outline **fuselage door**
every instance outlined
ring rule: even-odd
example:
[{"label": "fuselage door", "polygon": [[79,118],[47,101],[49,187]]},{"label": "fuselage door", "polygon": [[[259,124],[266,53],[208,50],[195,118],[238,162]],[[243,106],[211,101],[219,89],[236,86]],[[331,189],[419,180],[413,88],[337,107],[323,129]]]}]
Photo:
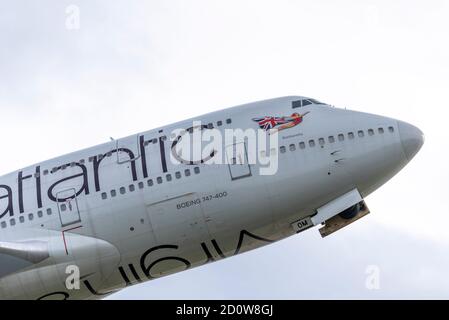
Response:
[{"label": "fuselage door", "polygon": [[235,143],[226,147],[226,157],[229,168],[230,176],[231,176],[231,180],[235,180],[252,176],[250,165],[248,161],[248,157],[247,150],[245,141],[239,143]]},{"label": "fuselage door", "polygon": [[78,199],[76,193],[76,188],[71,188],[65,190],[59,191],[56,195],[59,217],[60,217],[61,227],[66,227],[81,222],[81,218],[79,210]]}]

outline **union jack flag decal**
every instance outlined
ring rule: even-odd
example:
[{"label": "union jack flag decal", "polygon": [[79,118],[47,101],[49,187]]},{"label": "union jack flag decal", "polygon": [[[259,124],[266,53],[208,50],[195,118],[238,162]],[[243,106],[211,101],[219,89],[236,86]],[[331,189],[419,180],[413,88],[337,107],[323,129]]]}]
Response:
[{"label": "union jack flag decal", "polygon": [[258,123],[259,127],[267,132],[271,129],[275,129],[278,131],[294,127],[299,124],[303,122],[304,116],[310,112],[307,112],[303,114],[295,113],[290,116],[278,117],[271,116],[267,116],[259,118],[253,118],[252,120]]},{"label": "union jack flag decal", "polygon": [[258,122],[260,128],[266,131],[267,131],[274,128],[279,125],[284,124],[288,122],[285,118],[281,117],[266,116],[262,118],[253,118],[253,121]]}]

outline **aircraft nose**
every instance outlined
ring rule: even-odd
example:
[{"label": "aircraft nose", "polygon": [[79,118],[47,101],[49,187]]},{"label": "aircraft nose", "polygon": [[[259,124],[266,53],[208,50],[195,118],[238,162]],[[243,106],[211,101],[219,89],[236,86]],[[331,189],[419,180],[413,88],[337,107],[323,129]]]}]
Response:
[{"label": "aircraft nose", "polygon": [[405,155],[409,161],[418,153],[424,143],[424,135],[422,131],[418,128],[408,123],[402,121],[398,121],[398,127],[401,140]]}]

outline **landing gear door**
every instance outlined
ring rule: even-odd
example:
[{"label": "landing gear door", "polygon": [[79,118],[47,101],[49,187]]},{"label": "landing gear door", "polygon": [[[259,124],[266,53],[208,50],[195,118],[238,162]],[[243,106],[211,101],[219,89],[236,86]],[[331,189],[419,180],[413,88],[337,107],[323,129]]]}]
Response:
[{"label": "landing gear door", "polygon": [[231,175],[231,180],[235,180],[252,176],[250,165],[248,161],[248,157],[247,150],[245,141],[239,143],[235,143],[226,147],[226,159],[229,167],[230,177]]},{"label": "landing gear door", "polygon": [[58,212],[61,224],[61,227],[65,227],[76,224],[81,222],[81,219],[78,202],[78,199],[76,195],[76,191],[77,190],[74,188],[59,191],[56,195],[57,202],[58,208]]}]

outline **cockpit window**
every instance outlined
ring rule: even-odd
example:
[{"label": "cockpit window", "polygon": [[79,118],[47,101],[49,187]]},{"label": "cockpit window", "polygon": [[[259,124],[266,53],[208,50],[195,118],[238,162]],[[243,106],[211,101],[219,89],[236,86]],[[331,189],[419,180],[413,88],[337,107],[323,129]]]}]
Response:
[{"label": "cockpit window", "polygon": [[315,104],[325,105],[325,103],[323,103],[315,99],[310,99],[308,100]]},{"label": "cockpit window", "polygon": [[302,101],[300,100],[296,100],[298,101],[292,101],[292,106],[293,110],[295,108],[301,108],[302,106]]},{"label": "cockpit window", "polygon": [[292,103],[292,108],[298,108],[303,107],[314,104],[319,105],[326,105],[326,104],[319,101],[315,99],[302,99],[304,100],[300,100],[294,101]]},{"label": "cockpit window", "polygon": [[303,107],[309,105],[313,103],[308,100],[304,100],[303,99],[302,104]]}]

